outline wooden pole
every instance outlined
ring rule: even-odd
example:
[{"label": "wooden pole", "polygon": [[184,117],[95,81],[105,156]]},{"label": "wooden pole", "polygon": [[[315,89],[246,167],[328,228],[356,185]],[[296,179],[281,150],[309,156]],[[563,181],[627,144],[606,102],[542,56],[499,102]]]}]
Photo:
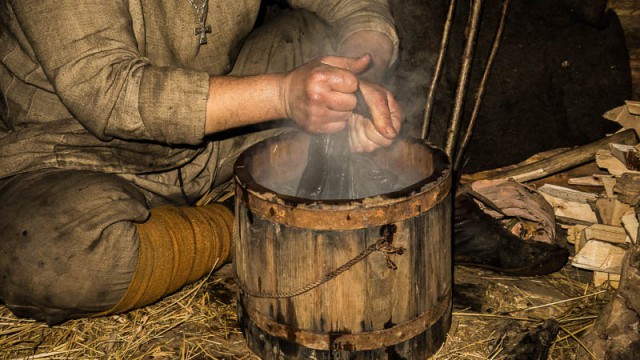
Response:
[{"label": "wooden pole", "polygon": [[610,143],[633,145],[638,144],[638,139],[633,129],[628,129],[588,144],[576,147],[561,153],[539,161],[496,173],[489,174],[488,179],[512,178],[517,181],[524,182],[539,179],[571,168],[594,160],[596,152],[601,149],[607,148]]},{"label": "wooden pole", "polygon": [[460,71],[456,93],[454,107],[449,126],[445,151],[451,160],[455,158],[454,151],[459,133],[463,107],[471,66],[473,54],[475,47],[476,39],[479,27],[481,10],[482,8],[483,0],[473,0],[470,11],[470,24],[462,60],[461,70]]},{"label": "wooden pole", "polygon": [[459,171],[464,153],[469,142],[476,122],[483,96],[491,69],[496,55],[499,48],[506,21],[506,17],[511,0],[504,0],[502,8],[501,17],[493,42],[491,51],[484,70],[483,76],[475,97],[474,107],[468,125],[456,154],[454,165],[454,171]]},{"label": "wooden pole", "polygon": [[450,36],[456,2],[456,0],[451,0],[448,11],[443,31],[440,49],[428,95],[425,110],[421,135],[421,139],[427,139],[428,137],[431,116],[433,111],[433,105],[436,92],[442,72],[444,61],[448,46],[448,43]]}]

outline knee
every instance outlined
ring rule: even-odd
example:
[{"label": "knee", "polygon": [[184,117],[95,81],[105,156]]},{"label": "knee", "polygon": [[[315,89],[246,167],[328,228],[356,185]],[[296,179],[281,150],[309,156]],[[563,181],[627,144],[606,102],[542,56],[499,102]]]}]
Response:
[{"label": "knee", "polygon": [[2,183],[0,187],[0,213],[9,215],[0,218],[0,228],[4,237],[0,240],[0,296],[16,314],[55,323],[108,309],[117,303],[127,289],[135,270],[137,258],[138,244],[135,222],[143,222],[149,214],[144,197],[134,186],[115,176],[93,172],[56,170],[20,175]]}]

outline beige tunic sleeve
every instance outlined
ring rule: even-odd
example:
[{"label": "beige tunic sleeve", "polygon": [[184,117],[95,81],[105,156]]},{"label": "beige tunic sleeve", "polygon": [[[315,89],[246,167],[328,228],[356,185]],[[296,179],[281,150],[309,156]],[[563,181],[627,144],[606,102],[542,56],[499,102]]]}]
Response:
[{"label": "beige tunic sleeve", "polygon": [[177,68],[153,66],[150,61],[141,54],[133,30],[127,0],[55,0],[14,0],[12,4],[17,20],[29,40],[46,76],[61,100],[77,120],[95,136],[102,140],[117,138],[125,140],[147,140],[168,144],[200,144],[204,136],[204,127],[209,75],[205,72]]},{"label": "beige tunic sleeve", "polygon": [[399,42],[390,8],[387,0],[288,0],[292,7],[306,9],[315,13],[324,20],[335,27],[337,32],[337,46],[353,33],[364,30],[371,30],[383,33],[389,37],[393,42],[394,48],[391,64],[397,59],[398,49]]}]

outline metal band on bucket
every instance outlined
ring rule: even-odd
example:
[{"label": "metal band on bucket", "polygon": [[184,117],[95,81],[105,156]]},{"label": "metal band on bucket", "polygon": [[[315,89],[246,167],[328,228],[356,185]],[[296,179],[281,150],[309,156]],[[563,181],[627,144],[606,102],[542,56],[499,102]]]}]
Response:
[{"label": "metal band on bucket", "polygon": [[[364,206],[359,204],[352,207],[345,205],[339,206],[329,209],[320,208],[316,209],[306,206],[294,206],[280,202],[279,197],[272,193],[249,190],[239,186],[235,189],[239,200],[243,201],[253,214],[273,222],[284,225],[313,230],[352,230],[384,225],[390,223],[403,221],[417,216],[440,204],[449,194],[452,185],[448,172],[445,179],[436,183],[429,184],[430,187],[413,196],[401,199],[385,200],[374,198]],[[322,216],[323,222],[318,222],[318,216]],[[326,224],[331,224],[329,229]]]},{"label": "metal band on bucket", "polygon": [[346,351],[362,351],[378,349],[396,345],[416,337],[440,320],[450,312],[452,303],[451,288],[446,291],[443,299],[436,306],[420,315],[416,318],[393,326],[389,328],[380,330],[355,334],[319,333],[298,329],[276,322],[258,311],[253,307],[246,309],[249,318],[256,326],[269,335],[288,341],[292,341],[299,345],[316,350],[327,351],[331,350]]}]

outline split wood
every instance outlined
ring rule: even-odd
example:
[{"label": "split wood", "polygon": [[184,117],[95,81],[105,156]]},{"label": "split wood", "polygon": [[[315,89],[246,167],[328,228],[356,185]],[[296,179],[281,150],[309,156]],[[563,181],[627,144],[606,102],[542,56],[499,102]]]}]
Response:
[{"label": "split wood", "polygon": [[593,161],[598,150],[607,148],[610,143],[633,145],[637,144],[638,140],[634,130],[627,129],[620,132],[588,144],[571,149],[561,153],[536,162],[519,166],[507,170],[499,171],[495,173],[487,174],[487,179],[513,178],[515,180],[521,182],[525,182],[546,177],[565,170]]}]

